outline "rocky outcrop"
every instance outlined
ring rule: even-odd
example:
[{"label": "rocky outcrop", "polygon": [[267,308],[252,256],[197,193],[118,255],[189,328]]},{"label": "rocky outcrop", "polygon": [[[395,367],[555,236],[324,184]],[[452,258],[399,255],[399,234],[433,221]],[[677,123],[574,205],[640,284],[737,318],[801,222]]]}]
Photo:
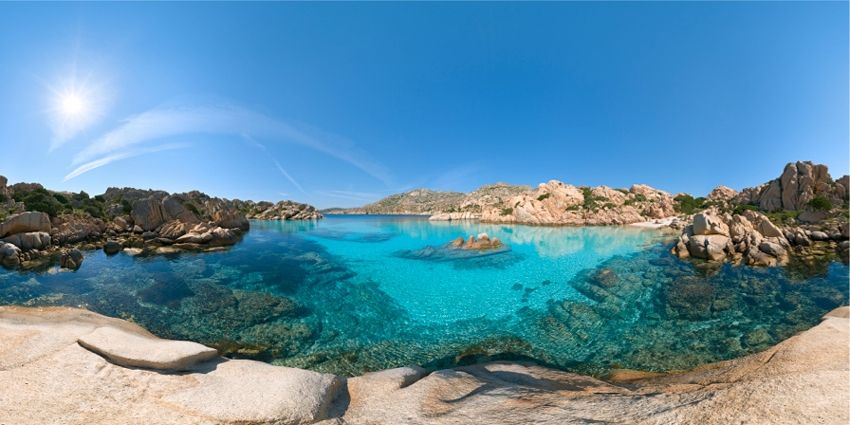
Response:
[{"label": "rocky outcrop", "polygon": [[494,207],[503,207],[508,200],[514,196],[532,190],[527,186],[501,183],[485,185],[469,193],[436,191],[427,189],[417,189],[402,193],[392,195],[375,202],[359,208],[336,209],[328,210],[329,213],[342,214],[407,214],[430,215],[430,219],[436,221],[469,220],[479,219],[484,209]]},{"label": "rocky outcrop", "polygon": [[749,210],[742,214],[721,213],[714,208],[694,215],[692,224],[685,227],[677,243],[672,250],[674,254],[681,258],[691,257],[716,262],[728,261],[756,266],[770,266],[787,264],[789,257],[789,249],[791,245],[782,231],[763,214],[758,212]]},{"label": "rocky outcrop", "polygon": [[19,266],[21,261],[21,256],[22,252],[20,248],[13,244],[4,242],[0,242],[0,265],[7,267],[12,268]]},{"label": "rocky outcrop", "polygon": [[159,356],[160,343],[150,345],[151,334],[131,323],[72,308],[44,308],[0,307],[0,386],[16,389],[0,395],[0,410],[8,423],[137,423],[156,424],[186,423],[201,424],[305,424],[309,423],[346,424],[640,423],[700,424],[715,425],[733,423],[778,424],[820,423],[842,425],[850,421],[850,368],[847,364],[850,308],[842,307],[828,314],[819,325],[762,352],[739,359],[710,364],[684,373],[665,374],[617,371],[604,380],[525,363],[494,362],[434,371],[411,367],[386,370],[348,379],[246,360],[213,359],[196,363],[183,373],[165,373],[140,367],[125,368],[76,343],[105,328],[131,344],[143,337],[131,355],[143,358]]},{"label": "rocky outcrop", "polygon": [[260,202],[252,205],[247,213],[247,217],[251,219],[266,220],[317,220],[323,218],[323,215],[311,205],[289,201],[281,201],[275,204],[268,202]]},{"label": "rocky outcrop", "polygon": [[60,245],[64,245],[73,244],[89,240],[98,240],[107,229],[107,224],[101,219],[89,216],[70,214],[54,217],[51,221],[53,226],[50,231],[51,236],[56,243]]},{"label": "rocky outcrop", "polygon": [[674,209],[675,202],[670,194],[644,185],[634,185],[628,190],[618,190],[603,186],[591,188],[585,187],[581,188],[553,180],[538,186],[537,190],[521,194],[510,199],[505,208],[489,208],[482,211],[481,220],[486,222],[532,224],[539,225],[598,225],[629,224],[677,215]]},{"label": "rocky outcrop", "polygon": [[24,251],[39,250],[43,250],[50,246],[51,242],[51,235],[45,232],[28,232],[24,233],[17,233],[2,239],[4,242],[12,244]]},{"label": "rocky outcrop", "polygon": [[[199,424],[310,424],[333,416],[333,403],[343,391],[343,380],[336,376],[303,370],[274,366],[250,360],[229,360],[215,356],[215,350],[196,344],[158,339],[145,330],[131,323],[98,315],[84,310],[68,308],[31,309],[14,307],[0,307],[0,338],[5,342],[0,348],[0,384],[10,385],[14,382],[16,391],[5,391],[0,398],[0,409],[3,421],[10,423],[131,423],[164,424],[186,423]],[[185,370],[181,373],[163,373],[171,370]]]},{"label": "rocky outcrop", "polygon": [[763,211],[777,211],[781,210],[798,211],[806,209],[811,201],[818,197],[822,197],[829,200],[833,205],[845,205],[850,197],[848,185],[850,177],[846,176],[834,181],[830,175],[826,165],[814,164],[809,161],[799,161],[795,163],[788,163],[780,177],[757,187],[744,189],[735,199],[736,203],[756,205]]},{"label": "rocky outcrop", "polygon": [[4,237],[12,234],[28,232],[49,232],[51,228],[50,218],[46,213],[34,211],[29,211],[12,215],[1,222],[0,223],[0,237]]},{"label": "rocky outcrop", "polygon": [[81,252],[77,249],[71,249],[60,254],[60,267],[72,270],[77,270],[82,264],[84,257]]},{"label": "rocky outcrop", "polygon": [[734,199],[739,193],[735,190],[726,186],[721,185],[716,187],[708,194],[707,199],[713,201],[730,201]]},{"label": "rocky outcrop", "polygon": [[487,250],[500,249],[505,245],[497,238],[491,238],[485,233],[481,233],[476,236],[470,235],[468,239],[464,239],[463,237],[459,237],[450,243],[450,247],[457,249],[485,251]]}]

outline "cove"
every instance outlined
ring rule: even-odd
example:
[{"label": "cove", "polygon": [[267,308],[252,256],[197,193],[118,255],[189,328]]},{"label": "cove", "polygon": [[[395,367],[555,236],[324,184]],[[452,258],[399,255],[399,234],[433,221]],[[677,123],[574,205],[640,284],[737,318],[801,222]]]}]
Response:
[{"label": "cove", "polygon": [[[670,255],[671,236],[660,231],[627,227],[548,227],[456,222],[432,222],[420,216],[330,216],[320,221],[254,221],[242,241],[227,251],[197,254],[187,253],[147,257],[89,251],[80,270],[0,271],[0,300],[3,304],[83,306],[100,313],[136,321],[161,337],[191,340],[214,346],[231,356],[256,358],[279,364],[347,375],[411,364],[439,367],[494,358],[529,358],[550,366],[598,374],[616,367],[660,371],[680,369],[760,351],[816,323],[824,313],[847,302],[848,267],[838,261],[802,275],[783,268],[717,267],[706,269]],[[482,232],[506,242],[508,250],[486,255],[453,255],[442,248],[449,240]]]}]

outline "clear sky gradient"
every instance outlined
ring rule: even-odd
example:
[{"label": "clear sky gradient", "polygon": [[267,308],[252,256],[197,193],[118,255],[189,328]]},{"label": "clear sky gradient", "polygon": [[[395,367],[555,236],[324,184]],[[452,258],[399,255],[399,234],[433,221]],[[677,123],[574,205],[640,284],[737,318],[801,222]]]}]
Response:
[{"label": "clear sky gradient", "polygon": [[0,172],[12,181],[38,181],[53,189],[101,193],[110,185],[183,191],[195,188],[214,195],[259,200],[296,199],[322,207],[360,205],[386,195],[416,187],[465,191],[496,181],[535,185],[553,178],[579,185],[627,186],[641,182],[672,192],[704,194],[720,183],[738,189],[776,178],[787,161],[806,159],[828,164],[834,177],[848,173],[848,2],[633,2],[631,3],[368,3],[0,4]]}]

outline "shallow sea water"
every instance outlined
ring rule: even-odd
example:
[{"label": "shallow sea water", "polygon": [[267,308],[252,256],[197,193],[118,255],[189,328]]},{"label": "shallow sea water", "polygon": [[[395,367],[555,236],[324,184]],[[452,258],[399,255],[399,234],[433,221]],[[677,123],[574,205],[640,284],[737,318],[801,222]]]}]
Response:
[{"label": "shallow sea water", "polygon": [[[122,253],[107,258],[102,251],[88,252],[81,268],[75,272],[57,269],[23,272],[0,270],[0,304],[83,306],[104,314],[131,319],[163,337],[193,340],[217,347],[229,355],[347,375],[410,364],[442,367],[497,358],[532,359],[547,365],[588,373],[603,373],[612,368],[659,370],[681,369],[759,351],[817,323],[822,314],[848,301],[848,266],[834,261],[804,276],[790,275],[786,270],[725,266],[708,269],[670,256],[671,235],[654,230],[625,227],[540,227],[454,222],[431,222],[419,216],[330,216],[318,222],[255,222],[240,243],[224,252],[141,257]],[[482,255],[445,249],[451,239],[483,232],[503,240],[510,249]]]}]

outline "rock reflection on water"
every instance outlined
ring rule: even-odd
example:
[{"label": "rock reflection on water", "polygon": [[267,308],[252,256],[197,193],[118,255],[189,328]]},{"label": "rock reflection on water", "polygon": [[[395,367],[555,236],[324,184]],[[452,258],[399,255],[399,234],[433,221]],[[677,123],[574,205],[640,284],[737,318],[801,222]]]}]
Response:
[{"label": "rock reflection on water", "polygon": [[[651,370],[679,369],[759,351],[817,323],[823,313],[848,301],[848,266],[833,261],[813,273],[728,266],[705,270],[672,257],[662,235],[629,228],[554,228],[437,222],[406,218],[355,217],[317,222],[256,222],[241,243],[228,251],[202,254],[184,253],[168,257],[134,257],[124,254],[111,257],[90,251],[80,271],[51,273],[0,271],[0,303],[85,306],[100,313],[130,319],[164,337],[195,340],[216,347],[229,356],[255,358],[286,365],[349,375],[412,363],[440,367],[492,358],[531,358],[548,365],[598,374],[615,367]],[[440,257],[440,261],[421,260],[424,247],[482,231],[507,242],[511,250],[477,258]],[[390,287],[380,272],[391,263],[399,269],[412,269],[419,280],[402,289]],[[425,318],[416,309],[421,303],[448,308]],[[420,299],[423,286],[437,287],[430,299]],[[451,306],[475,309],[456,315]],[[489,276],[481,287],[474,277]],[[453,282],[433,281],[452,275]],[[437,272],[445,265],[449,274]]]}]

